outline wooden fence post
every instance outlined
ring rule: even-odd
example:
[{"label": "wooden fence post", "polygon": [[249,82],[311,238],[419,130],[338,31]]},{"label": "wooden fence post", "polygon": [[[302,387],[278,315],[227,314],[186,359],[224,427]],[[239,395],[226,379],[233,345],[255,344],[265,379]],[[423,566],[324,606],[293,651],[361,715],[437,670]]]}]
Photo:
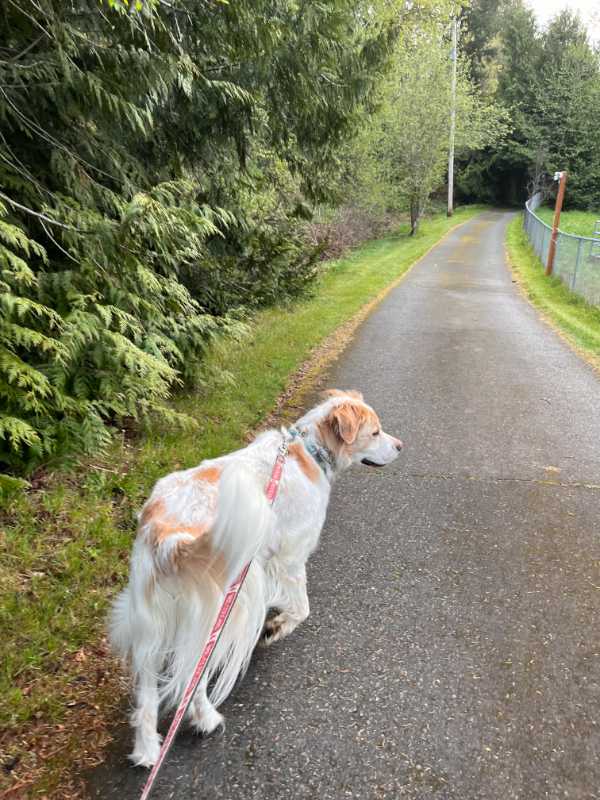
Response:
[{"label": "wooden fence post", "polygon": [[554,262],[560,217],[564,196],[567,177],[567,171],[565,171],[555,173],[555,180],[559,179],[559,187],[557,195],[551,237],[549,245],[545,275],[552,276]]}]

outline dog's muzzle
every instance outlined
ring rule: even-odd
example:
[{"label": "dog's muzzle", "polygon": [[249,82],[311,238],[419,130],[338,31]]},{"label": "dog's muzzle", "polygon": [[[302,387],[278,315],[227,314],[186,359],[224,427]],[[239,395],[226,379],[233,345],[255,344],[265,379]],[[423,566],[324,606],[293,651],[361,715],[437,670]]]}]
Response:
[{"label": "dog's muzzle", "polygon": [[[379,463],[375,462],[368,458],[364,458],[361,462],[362,464],[373,467],[381,468],[387,465],[388,462],[383,463]],[[401,440],[395,438],[394,443],[395,441],[394,448],[399,452],[403,449],[403,444]]]}]

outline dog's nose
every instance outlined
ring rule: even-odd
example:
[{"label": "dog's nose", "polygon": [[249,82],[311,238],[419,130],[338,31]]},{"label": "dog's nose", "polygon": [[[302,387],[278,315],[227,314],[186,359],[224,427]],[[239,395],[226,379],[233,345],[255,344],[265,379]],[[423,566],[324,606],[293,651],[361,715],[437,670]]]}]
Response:
[{"label": "dog's nose", "polygon": [[398,451],[401,451],[403,447],[403,443],[401,440],[397,439],[395,441],[395,446]]}]

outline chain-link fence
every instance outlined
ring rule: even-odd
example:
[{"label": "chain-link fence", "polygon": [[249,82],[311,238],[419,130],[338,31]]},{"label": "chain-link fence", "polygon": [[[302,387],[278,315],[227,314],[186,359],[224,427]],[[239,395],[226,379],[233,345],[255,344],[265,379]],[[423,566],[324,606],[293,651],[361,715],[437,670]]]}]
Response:
[{"label": "chain-link fence", "polygon": [[[553,267],[553,274],[558,277],[574,292],[582,296],[591,304],[600,305],[600,238],[575,236],[559,230],[556,243],[556,250]],[[524,227],[531,244],[544,266],[546,265],[552,229],[535,214],[535,210],[541,205],[543,199],[541,193],[536,193],[525,205]]]}]

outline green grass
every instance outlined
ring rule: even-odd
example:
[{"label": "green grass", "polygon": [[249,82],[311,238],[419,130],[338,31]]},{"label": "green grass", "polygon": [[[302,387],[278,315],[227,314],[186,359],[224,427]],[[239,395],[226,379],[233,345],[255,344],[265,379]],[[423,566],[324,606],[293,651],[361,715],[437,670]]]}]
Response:
[{"label": "green grass", "polygon": [[[482,206],[459,209],[451,220],[441,215],[425,221],[416,237],[409,237],[404,229],[392,237],[366,244],[349,256],[325,266],[310,298],[259,313],[252,322],[250,334],[242,342],[223,342],[207,356],[204,388],[174,401],[175,408],[192,415],[198,421],[198,430],[184,433],[158,423],[135,438],[119,436],[110,453],[73,473],[54,473],[38,489],[14,494],[0,513],[0,620],[3,642],[3,662],[0,677],[0,720],[4,726],[26,730],[28,722],[43,718],[50,726],[61,722],[68,698],[85,690],[75,654],[95,645],[103,633],[108,602],[125,581],[131,544],[135,533],[135,514],[158,476],[241,446],[245,437],[274,407],[289,378],[318,343],[400,276],[452,227],[479,212]],[[95,690],[91,684],[88,691],[93,704]]]},{"label": "green grass", "polygon": [[[593,211],[589,212],[579,211],[564,211],[561,213],[559,229],[567,233],[582,236],[593,237],[597,219],[600,220],[600,211]],[[547,224],[552,226],[554,213],[553,209],[546,207],[541,207],[535,213]]]},{"label": "green grass", "polygon": [[507,237],[507,248],[511,263],[532,303],[546,314],[555,325],[578,347],[594,358],[600,355],[600,308],[590,305],[573,293],[557,278],[547,278],[544,274],[544,268],[531,247],[523,229],[522,215],[518,215],[508,226]]}]

